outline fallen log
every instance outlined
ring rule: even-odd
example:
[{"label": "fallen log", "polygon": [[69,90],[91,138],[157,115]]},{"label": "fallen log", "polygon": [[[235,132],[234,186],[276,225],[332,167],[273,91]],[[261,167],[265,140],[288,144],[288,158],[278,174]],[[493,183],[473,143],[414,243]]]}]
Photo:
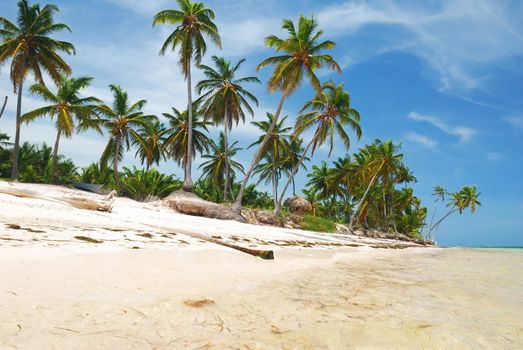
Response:
[{"label": "fallen log", "polygon": [[24,198],[31,198],[45,200],[59,203],[71,206],[76,208],[90,210],[107,212],[111,212],[113,207],[113,198],[116,193],[114,190],[107,196],[100,201],[81,197],[57,197],[47,196],[35,191],[19,189],[12,186],[7,187],[0,185],[0,194],[6,194]]},{"label": "fallen log", "polygon": [[219,239],[203,234],[192,231],[181,229],[172,230],[172,229],[165,227],[153,225],[148,225],[151,227],[163,230],[169,232],[174,232],[178,234],[182,234],[193,238],[220,245],[243,252],[244,253],[257,257],[268,260],[274,260],[274,252],[271,250],[264,250],[252,249],[244,247],[234,244],[226,242],[223,240]]}]

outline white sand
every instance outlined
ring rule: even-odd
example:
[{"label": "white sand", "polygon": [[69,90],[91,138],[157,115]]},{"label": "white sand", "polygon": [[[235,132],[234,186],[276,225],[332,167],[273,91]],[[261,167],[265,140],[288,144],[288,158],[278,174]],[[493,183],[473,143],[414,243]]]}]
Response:
[{"label": "white sand", "polygon": [[[368,247],[384,241],[281,229],[179,215],[168,209],[117,198],[113,213],[101,213],[71,208],[57,203],[0,195],[0,349],[231,349],[466,348],[523,348],[523,253],[511,252],[426,248],[398,250],[373,249]],[[197,241],[181,234],[170,235],[178,229],[190,229],[249,246],[275,249],[276,260],[262,260],[231,249]],[[77,191],[51,186],[16,184],[21,187],[55,195],[59,193],[79,195]],[[183,301],[208,299],[214,302],[199,308],[187,306]],[[104,241],[98,245],[72,238],[79,234]],[[357,244],[361,247],[338,246],[333,244]],[[170,228],[162,231],[151,226]],[[149,232],[152,238],[139,236]],[[309,242],[314,248],[303,248]]]}]

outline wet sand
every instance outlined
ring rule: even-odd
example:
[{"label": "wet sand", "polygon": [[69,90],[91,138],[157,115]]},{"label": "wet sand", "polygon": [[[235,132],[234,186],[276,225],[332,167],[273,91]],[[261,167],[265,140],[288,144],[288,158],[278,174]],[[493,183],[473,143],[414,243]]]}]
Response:
[{"label": "wet sand", "polygon": [[440,249],[418,249],[390,250],[366,248],[312,249],[281,249],[275,261],[265,261],[232,251],[218,249],[132,250],[93,253],[89,252],[52,256],[52,248],[0,247],[2,271],[0,275],[0,349],[309,349],[483,349],[515,349],[523,346],[523,250]]}]

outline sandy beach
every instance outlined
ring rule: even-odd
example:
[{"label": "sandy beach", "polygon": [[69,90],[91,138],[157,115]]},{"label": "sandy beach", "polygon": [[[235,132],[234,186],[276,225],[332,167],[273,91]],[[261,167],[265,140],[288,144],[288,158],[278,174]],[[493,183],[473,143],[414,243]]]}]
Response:
[{"label": "sandy beach", "polygon": [[[380,349],[384,348],[439,349],[515,349],[523,346],[523,252],[518,250],[439,248],[379,249],[391,241],[252,225],[181,215],[159,205],[138,203],[124,198],[115,198],[113,213],[88,211],[42,200],[0,195],[0,349]],[[262,260],[228,248],[197,240],[183,234],[183,230],[193,230],[248,247],[275,250],[275,260]],[[82,192],[54,186],[17,184],[15,186],[52,195],[87,195]],[[88,237],[102,243],[93,243],[74,237]]]}]

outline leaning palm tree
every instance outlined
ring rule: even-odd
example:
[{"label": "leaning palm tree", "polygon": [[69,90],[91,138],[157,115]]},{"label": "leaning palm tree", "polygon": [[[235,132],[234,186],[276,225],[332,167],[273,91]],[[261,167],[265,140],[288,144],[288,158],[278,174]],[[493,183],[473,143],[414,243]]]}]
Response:
[{"label": "leaning palm tree", "polygon": [[95,109],[100,100],[94,97],[80,97],[81,90],[89,86],[94,78],[86,77],[70,78],[64,75],[59,82],[57,92],[53,93],[44,84],[35,84],[30,87],[30,91],[34,94],[40,97],[50,104],[36,109],[23,115],[20,120],[27,123],[46,116],[55,119],[56,132],[56,136],[53,153],[52,170],[52,177],[54,182],[58,184],[58,151],[61,135],[70,138],[75,131],[82,131],[89,128],[93,128],[100,132],[99,121]]},{"label": "leaning palm tree", "polygon": [[[240,163],[232,159],[241,148],[236,146],[238,142],[234,142],[228,146],[225,141],[225,136],[223,132],[220,132],[218,143],[213,140],[210,140],[210,149],[209,153],[202,156],[205,161],[199,166],[203,170],[201,177],[209,181],[212,185],[228,187],[231,191],[231,182],[233,182],[236,176],[236,171],[243,173],[244,169]],[[229,169],[230,173],[229,176],[225,176],[225,169]]]},{"label": "leaning palm tree", "polygon": [[180,165],[185,169],[189,161],[189,157],[195,157],[197,153],[209,152],[209,145],[210,141],[206,134],[208,130],[207,126],[211,123],[203,121],[198,111],[197,106],[193,105],[195,112],[192,116],[192,128],[193,140],[190,154],[188,151],[189,128],[190,129],[187,110],[182,112],[172,107],[173,114],[163,113],[163,115],[168,121],[169,125],[165,132],[165,137],[164,146],[166,154],[171,157]]},{"label": "leaning palm tree", "polygon": [[308,18],[304,16],[300,16],[297,29],[291,20],[285,19],[281,28],[287,31],[288,37],[284,39],[271,35],[265,39],[266,45],[284,54],[267,58],[258,65],[258,69],[271,65],[276,66],[269,80],[268,85],[269,92],[281,91],[281,97],[274,115],[274,120],[266,136],[262,141],[249,166],[233,207],[235,211],[240,212],[243,194],[253,171],[264,153],[265,146],[269,140],[270,135],[279,118],[285,98],[289,96],[299,88],[305,75],[309,80],[314,89],[321,90],[321,85],[315,71],[321,68],[327,68],[335,70],[341,74],[341,69],[334,59],[324,52],[335,47],[335,43],[331,41],[318,41],[324,31],[317,29],[317,21],[313,18]]},{"label": "leaning palm tree", "polygon": [[[378,179],[381,178],[381,185],[383,196],[385,198],[385,192],[391,183],[390,179],[403,165],[402,161],[403,155],[399,152],[400,146],[395,144],[389,140],[385,141],[375,140],[373,144],[367,146],[360,151],[363,163],[359,170],[359,174],[368,184],[366,189],[355,208],[350,219],[349,228],[352,229],[356,218],[370,190],[375,184]],[[386,220],[387,213],[386,208],[386,201],[383,199],[384,220]]]},{"label": "leaning palm tree", "polygon": [[433,236],[433,232],[435,232],[446,218],[456,212],[462,214],[465,209],[469,208],[471,213],[474,214],[476,210],[476,207],[482,205],[478,200],[481,193],[477,192],[476,186],[464,186],[460,191],[456,192],[450,194],[449,202],[447,203],[447,207],[450,207],[450,210],[444,215],[433,225],[431,227],[427,235],[430,240]]},{"label": "leaning palm tree", "polygon": [[169,48],[174,52],[178,47],[179,61],[187,83],[188,102],[187,106],[189,123],[187,149],[188,157],[185,166],[185,175],[183,189],[187,191],[192,191],[192,142],[193,134],[192,117],[193,111],[191,75],[191,66],[193,59],[198,66],[206,52],[207,46],[203,37],[206,36],[212,40],[217,46],[221,48],[221,40],[219,36],[217,27],[213,22],[215,15],[211,9],[205,7],[203,3],[199,3],[188,0],[177,0],[180,9],[173,9],[161,11],[154,16],[153,26],[160,24],[166,24],[175,25],[175,30],[168,36],[159,53],[163,56]]},{"label": "leaning palm tree", "polygon": [[[232,128],[234,122],[237,126],[240,121],[245,122],[245,111],[250,114],[255,115],[249,103],[259,104],[257,98],[242,86],[245,83],[253,82],[260,83],[259,79],[253,76],[238,78],[235,77],[237,71],[245,60],[240,60],[236,65],[232,66],[231,62],[222,57],[213,56],[212,59],[217,69],[204,65],[200,66],[207,78],[197,83],[196,88],[199,94],[206,92],[198,99],[202,102],[202,112],[206,120],[212,119],[215,125],[224,124],[224,136],[225,148],[228,149],[228,133]],[[229,175],[228,162],[225,160],[224,176],[228,179]],[[228,186],[224,186],[224,201],[227,201],[227,196]],[[230,183],[227,179],[226,183]]]},{"label": "leaning palm tree", "polygon": [[13,154],[13,164],[11,178],[17,181],[19,173],[18,165],[19,161],[20,123],[22,103],[23,85],[28,74],[32,73],[36,82],[45,85],[43,76],[46,72],[56,84],[60,82],[61,73],[70,74],[71,70],[69,66],[57,53],[61,52],[75,54],[74,46],[70,43],[53,39],[50,35],[62,30],[70,30],[67,25],[54,22],[54,17],[58,9],[55,5],[48,4],[41,8],[39,4],[30,5],[27,0],[19,0],[18,5],[18,15],[16,24],[0,16],[0,67],[11,58],[10,77],[14,90],[18,95],[16,115],[16,124]]},{"label": "leaning palm tree", "polygon": [[287,189],[310,149],[312,156],[318,147],[328,141],[329,145],[329,157],[333,149],[336,134],[347,150],[350,146],[350,138],[345,129],[346,126],[351,127],[359,140],[361,136],[360,117],[359,112],[350,106],[350,95],[344,89],[343,83],[337,85],[332,82],[323,84],[321,92],[312,100],[306,103],[297,119],[295,129],[296,134],[300,135],[305,131],[315,128],[315,130],[312,138],[304,150],[303,155],[293,169],[286,184],[283,189],[275,209],[275,213],[279,212]]},{"label": "leaning palm tree", "polygon": [[110,160],[112,163],[115,180],[118,191],[123,190],[118,171],[118,164],[122,161],[125,151],[129,149],[132,144],[146,145],[146,140],[139,134],[138,129],[145,127],[156,120],[156,116],[144,115],[142,110],[146,103],[146,100],[140,100],[132,104],[130,104],[127,92],[117,85],[110,85],[110,89],[113,94],[113,102],[111,106],[105,104],[98,107],[97,112],[106,118],[101,120],[102,125],[106,128],[109,133],[109,140],[101,156],[100,165],[103,169]]}]

